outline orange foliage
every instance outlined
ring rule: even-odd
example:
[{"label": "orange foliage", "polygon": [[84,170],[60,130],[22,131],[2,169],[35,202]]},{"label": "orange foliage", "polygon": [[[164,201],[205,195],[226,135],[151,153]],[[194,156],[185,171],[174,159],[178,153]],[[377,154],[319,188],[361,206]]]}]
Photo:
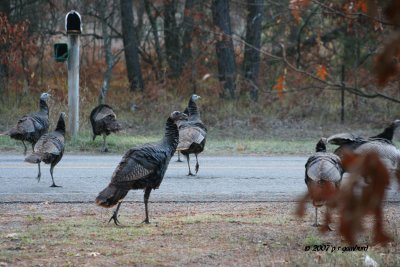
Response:
[{"label": "orange foliage", "polygon": [[327,69],[324,65],[317,65],[316,69],[316,74],[320,79],[325,81],[327,77],[328,74]]},{"label": "orange foliage", "polygon": [[277,78],[275,86],[273,88],[278,91],[278,96],[281,98],[283,98],[284,85],[285,81],[285,77],[286,76],[282,75]]},{"label": "orange foliage", "polygon": [[28,35],[29,21],[23,21],[16,24],[11,24],[8,20],[7,16],[0,14],[0,47],[3,49],[0,49],[0,61],[4,64],[14,63],[18,61],[22,56],[34,55],[36,51],[35,39]]}]

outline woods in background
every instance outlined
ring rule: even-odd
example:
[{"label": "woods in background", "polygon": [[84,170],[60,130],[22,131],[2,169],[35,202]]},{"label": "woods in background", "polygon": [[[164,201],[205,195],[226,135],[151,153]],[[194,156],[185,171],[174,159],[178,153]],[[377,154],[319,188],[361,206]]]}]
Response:
[{"label": "woods in background", "polygon": [[[109,90],[125,88],[129,91],[158,94],[158,90],[170,90],[174,92],[196,93],[208,77],[206,94],[225,99],[246,99],[266,104],[288,98],[293,94],[305,92],[317,96],[326,91],[344,91],[355,97],[351,99],[357,107],[360,98],[379,98],[400,104],[398,75],[397,17],[400,7],[396,1],[349,0],[333,1],[312,1],[302,0],[280,1],[258,0],[216,0],[210,1],[188,0],[137,0],[106,1],[102,0],[67,1],[43,0],[3,0],[0,4],[0,94],[3,101],[9,95],[16,92],[25,94],[42,91],[43,87],[63,87],[62,65],[52,61],[53,44],[64,39],[64,17],[67,11],[74,9],[79,11],[83,18],[84,30],[82,37],[81,70],[82,82],[92,93],[98,95],[99,102],[104,103]],[[291,105],[296,105],[296,99],[292,99]]]}]

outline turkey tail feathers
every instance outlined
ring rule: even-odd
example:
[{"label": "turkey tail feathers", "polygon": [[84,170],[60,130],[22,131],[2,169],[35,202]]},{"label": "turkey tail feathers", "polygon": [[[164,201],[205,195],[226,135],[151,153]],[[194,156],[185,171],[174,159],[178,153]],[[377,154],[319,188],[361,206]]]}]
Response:
[{"label": "turkey tail feathers", "polygon": [[115,205],[128,194],[128,190],[117,188],[116,186],[110,185],[109,185],[102,191],[99,194],[96,198],[96,204],[100,206],[108,208],[113,206]]},{"label": "turkey tail feathers", "polygon": [[34,163],[40,163],[42,160],[42,156],[40,154],[36,153],[32,153],[32,154],[25,158],[25,162]]}]

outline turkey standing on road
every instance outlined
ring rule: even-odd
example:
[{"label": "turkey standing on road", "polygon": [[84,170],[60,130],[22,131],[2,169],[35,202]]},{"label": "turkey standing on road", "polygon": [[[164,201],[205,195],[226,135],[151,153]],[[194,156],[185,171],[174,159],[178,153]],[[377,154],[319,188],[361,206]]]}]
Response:
[{"label": "turkey standing on road", "polygon": [[206,144],[207,129],[204,125],[200,118],[200,114],[197,108],[196,102],[200,97],[200,96],[193,94],[190,99],[188,105],[189,117],[188,121],[181,121],[179,124],[179,144],[176,151],[180,151],[187,159],[189,171],[188,175],[193,176],[190,167],[190,162],[189,154],[195,154],[196,160],[196,165],[195,170],[197,175],[198,169],[199,171],[198,154],[204,150],[205,142]]},{"label": "turkey standing on road", "polygon": [[[42,161],[47,164],[51,164],[50,171],[52,182],[51,187],[60,187],[55,184],[53,174],[53,170],[57,163],[62,159],[64,151],[65,125],[65,113],[61,112],[55,131],[42,135],[36,143],[34,147],[34,152],[24,160],[27,162],[32,163],[39,163]],[[40,175],[38,175],[38,180],[40,180]]]},{"label": "turkey standing on road", "polygon": [[103,135],[103,141],[102,152],[109,152],[106,144],[106,138],[111,132],[115,132],[120,131],[122,127],[121,127],[120,123],[116,120],[116,115],[113,110],[110,106],[103,104],[98,105],[100,106],[95,107],[92,111],[90,115],[90,121],[92,126],[93,134],[93,142],[97,135]]},{"label": "turkey standing on road", "polygon": [[318,207],[322,206],[327,199],[332,196],[328,192],[332,193],[334,194],[339,187],[342,178],[343,170],[340,159],[336,154],[326,152],[326,139],[322,138],[316,145],[316,153],[309,158],[305,166],[305,182],[308,188],[315,210],[315,222],[313,226],[318,226],[317,213]]},{"label": "turkey standing on road", "polygon": [[393,144],[392,142],[395,130],[400,126],[400,120],[394,120],[389,126],[385,128],[383,132],[377,135],[367,138],[360,137],[350,133],[342,133],[333,135],[328,138],[328,143],[340,146],[335,150],[335,154],[341,156],[344,151],[347,150],[353,151],[361,145],[370,141],[376,141],[384,143]]},{"label": "turkey standing on road", "polygon": [[166,123],[166,128],[164,137],[159,143],[151,144],[147,144],[128,150],[114,172],[110,184],[104,190],[100,192],[96,199],[96,204],[100,206],[108,208],[113,206],[119,203],[117,207],[109,221],[114,220],[115,225],[119,225],[118,216],[118,212],[123,199],[131,189],[144,189],[145,218],[144,223],[149,223],[148,212],[148,200],[152,189],[157,189],[161,183],[168,166],[170,160],[175,151],[179,141],[179,132],[177,126],[178,121],[187,119],[187,115],[178,111],[171,113]]},{"label": "turkey standing on road", "polygon": [[[180,151],[177,151],[178,157],[177,162],[183,162],[180,158]],[[189,112],[187,106],[183,112],[185,114],[188,116],[189,116]]]},{"label": "turkey standing on road", "polygon": [[[46,103],[50,95],[51,94],[46,93],[42,93],[40,97],[40,111],[38,112],[31,113],[20,118],[15,127],[4,133],[4,135],[9,135],[11,138],[22,141],[24,148],[24,156],[27,152],[27,148],[24,141],[30,142],[32,146],[32,150],[34,150],[34,146],[35,144],[43,134],[47,133],[49,126],[49,109],[47,103]],[[40,161],[38,164],[38,174],[37,178],[40,179],[41,174],[40,167]]]}]

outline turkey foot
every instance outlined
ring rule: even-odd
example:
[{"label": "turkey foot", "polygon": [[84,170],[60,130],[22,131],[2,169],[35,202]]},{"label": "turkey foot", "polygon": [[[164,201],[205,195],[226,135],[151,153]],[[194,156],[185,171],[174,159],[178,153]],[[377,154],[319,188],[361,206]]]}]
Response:
[{"label": "turkey foot", "polygon": [[116,211],[114,211],[112,216],[109,220],[108,222],[109,224],[111,220],[113,220],[115,225],[120,226],[121,224],[119,220],[118,219],[118,215]]}]

